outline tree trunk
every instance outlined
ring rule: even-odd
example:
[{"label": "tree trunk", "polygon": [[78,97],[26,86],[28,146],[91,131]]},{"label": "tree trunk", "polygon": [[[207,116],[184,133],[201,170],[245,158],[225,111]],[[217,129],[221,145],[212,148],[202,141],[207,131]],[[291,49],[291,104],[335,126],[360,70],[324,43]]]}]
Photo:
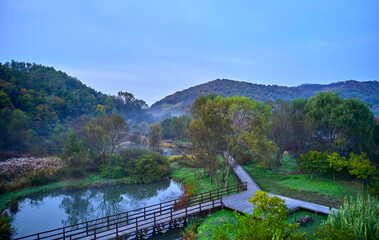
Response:
[{"label": "tree trunk", "polygon": [[217,176],[217,174],[214,174],[214,178],[216,186],[216,188],[222,187],[221,186],[221,185],[220,181]]},{"label": "tree trunk", "polygon": [[230,172],[230,169],[231,167],[228,163],[227,168],[227,169],[225,181],[225,189],[228,185],[228,180]]},{"label": "tree trunk", "polygon": [[199,174],[199,178],[202,179],[202,176],[199,168],[197,168],[198,174]]}]

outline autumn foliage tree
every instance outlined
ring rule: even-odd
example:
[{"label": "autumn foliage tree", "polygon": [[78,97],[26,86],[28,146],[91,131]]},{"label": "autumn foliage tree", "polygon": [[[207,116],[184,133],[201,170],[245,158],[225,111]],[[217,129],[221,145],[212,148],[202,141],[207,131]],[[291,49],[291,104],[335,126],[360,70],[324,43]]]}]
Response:
[{"label": "autumn foliage tree", "polygon": [[202,136],[198,138],[189,137],[194,145],[199,145],[201,140],[211,151],[225,152],[223,155],[226,169],[225,180],[225,186],[227,186],[231,169],[234,167],[236,154],[242,149],[250,149],[256,152],[257,159],[263,159],[270,156],[270,151],[272,146],[268,140],[268,130],[270,114],[270,107],[262,103],[255,101],[251,98],[234,96],[236,97],[225,98],[220,96],[208,95],[210,96],[201,97],[196,100],[191,109],[191,115],[193,119],[190,125],[191,132],[196,131],[192,128],[201,128],[203,133],[197,133]]}]

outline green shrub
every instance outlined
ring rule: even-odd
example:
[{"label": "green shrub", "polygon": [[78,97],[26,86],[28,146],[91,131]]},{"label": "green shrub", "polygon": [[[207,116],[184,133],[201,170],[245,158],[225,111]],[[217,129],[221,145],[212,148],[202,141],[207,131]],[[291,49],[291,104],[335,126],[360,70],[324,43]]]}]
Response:
[{"label": "green shrub", "polygon": [[[357,196],[356,200],[352,197],[349,199],[345,199],[344,204],[336,211],[332,212],[324,223],[322,231],[329,231],[348,233],[351,232],[354,236],[352,239],[364,240],[369,239],[379,239],[379,201],[373,197],[369,197]],[[327,228],[331,228],[330,230]]]},{"label": "green shrub", "polygon": [[33,186],[39,186],[47,184],[52,180],[42,172],[40,171],[35,171],[37,172],[33,172],[29,177],[30,181]]},{"label": "green shrub", "polygon": [[7,215],[0,215],[0,239],[10,239],[10,237],[12,234],[14,230],[11,226],[11,220],[9,216]]},{"label": "green shrub", "polygon": [[315,232],[312,239],[315,240],[349,240],[354,239],[354,236],[351,230],[349,229],[345,229],[343,230],[334,228],[329,224],[324,224],[323,227],[319,228],[319,231]]},{"label": "green shrub", "polygon": [[293,225],[286,222],[288,209],[283,200],[277,197],[269,197],[267,193],[261,191],[257,191],[252,199],[248,199],[254,206],[254,210],[252,215],[246,213],[244,214],[235,214],[238,220],[237,225],[227,224],[215,231],[216,236],[222,239],[228,239],[228,231],[233,230],[235,231],[236,235],[235,239],[258,240],[265,239],[269,240],[274,239],[304,239],[306,233],[295,233],[298,226],[297,224]]},{"label": "green shrub", "polygon": [[86,173],[85,172],[85,171],[79,168],[80,169],[73,169],[67,168],[66,171],[66,175],[70,177],[76,178],[80,178],[84,177]]},{"label": "green shrub", "polygon": [[18,210],[18,203],[17,199],[13,198],[10,203],[10,208],[11,212],[17,212]]},{"label": "green shrub", "polygon": [[143,155],[137,159],[134,163],[133,169],[128,166],[128,175],[136,178],[140,180],[140,182],[149,182],[161,180],[169,175],[170,167],[168,158],[163,155],[156,152],[150,152]]},{"label": "green shrub", "polygon": [[150,151],[145,149],[129,148],[124,148],[126,149],[121,149],[119,152],[119,154],[123,160],[125,162],[126,162],[132,159],[136,159],[141,156],[150,152]]},{"label": "green shrub", "polygon": [[197,217],[193,219],[190,219],[187,225],[182,233],[182,239],[185,240],[195,240],[196,238],[196,233],[198,228],[204,220],[204,218],[198,217]]},{"label": "green shrub", "polygon": [[125,165],[122,161],[122,158],[119,156],[111,155],[101,164],[100,168],[102,176],[106,177],[107,178],[121,178],[125,176],[125,172],[124,171]]}]

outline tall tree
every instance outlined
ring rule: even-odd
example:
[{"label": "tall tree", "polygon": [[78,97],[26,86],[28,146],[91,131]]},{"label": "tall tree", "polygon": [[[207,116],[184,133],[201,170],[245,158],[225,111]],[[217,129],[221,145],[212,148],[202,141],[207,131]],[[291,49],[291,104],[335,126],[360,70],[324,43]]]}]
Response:
[{"label": "tall tree", "polygon": [[375,123],[373,114],[365,103],[358,99],[349,98],[349,99],[344,100],[344,104],[350,115],[350,119],[347,124],[344,128],[344,133],[346,137],[346,143],[347,147],[346,152],[353,152],[357,153],[362,152],[371,153],[373,148],[374,142],[374,129]]},{"label": "tall tree", "polygon": [[121,116],[117,115],[106,115],[94,119],[83,127],[81,129],[81,134],[84,138],[87,145],[94,153],[100,153],[102,159],[109,155],[113,155],[117,149],[117,146],[125,140],[129,130],[127,125],[125,121]]},{"label": "tall tree", "polygon": [[270,113],[270,108],[269,106],[246,97],[237,97],[225,98],[220,96],[216,97],[203,97],[196,101],[192,108],[192,115],[195,121],[201,121],[213,134],[211,136],[219,134],[218,142],[214,144],[219,150],[225,151],[224,157],[226,169],[225,186],[227,186],[230,172],[234,165],[234,157],[241,148],[248,148],[260,154],[256,155],[262,157],[269,155],[268,151],[270,144],[267,138],[268,132]]},{"label": "tall tree", "polygon": [[308,130],[306,126],[306,112],[305,107],[309,99],[299,98],[291,101],[290,106],[290,135],[289,139],[293,146],[291,147],[296,156],[298,157],[300,153],[304,153],[308,150],[310,135]]},{"label": "tall tree", "polygon": [[343,100],[337,93],[331,92],[319,92],[315,97],[310,98],[306,106],[306,112],[307,110],[306,119],[307,125],[311,132],[313,136],[317,138],[320,142],[326,141],[327,150],[332,152],[336,149],[336,144],[340,144],[339,139],[340,141],[343,131],[343,127],[348,123],[349,119],[349,112],[343,104]]},{"label": "tall tree", "polygon": [[270,135],[271,139],[273,139],[277,146],[277,150],[275,158],[275,164],[272,165],[272,170],[276,172],[276,169],[279,165],[283,155],[283,152],[287,149],[289,136],[290,136],[290,105],[289,101],[284,101],[280,99],[277,99],[273,102],[268,104],[272,107],[272,116],[270,122],[271,122],[270,127]]},{"label": "tall tree", "polygon": [[108,146],[109,154],[114,155],[117,148],[124,140],[125,142],[129,129],[125,121],[121,116],[117,115],[111,115],[106,118],[104,122],[104,129],[108,137]]},{"label": "tall tree", "polygon": [[163,130],[161,124],[159,123],[154,123],[150,125],[148,136],[148,145],[154,149],[159,149],[160,142],[162,141],[163,134]]}]

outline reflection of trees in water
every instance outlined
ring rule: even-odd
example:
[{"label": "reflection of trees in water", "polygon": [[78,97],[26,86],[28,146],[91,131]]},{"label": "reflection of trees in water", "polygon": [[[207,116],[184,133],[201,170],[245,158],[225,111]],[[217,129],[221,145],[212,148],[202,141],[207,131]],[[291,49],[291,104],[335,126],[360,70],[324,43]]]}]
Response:
[{"label": "reflection of trees in water", "polygon": [[162,181],[160,182],[156,182],[148,184],[141,184],[131,185],[125,186],[126,194],[127,198],[129,199],[130,209],[135,209],[140,208],[146,206],[146,200],[158,195],[159,192],[165,190],[170,187],[170,181]]},{"label": "reflection of trees in water", "polygon": [[[170,180],[147,184],[123,185],[89,189],[85,191],[81,190],[77,191],[72,191],[64,195],[59,207],[63,209],[68,216],[66,220],[62,220],[62,224],[66,226],[75,224],[86,221],[111,215],[146,206],[146,200],[158,195],[162,191],[167,190],[170,186]],[[37,205],[42,203],[43,197],[40,199],[34,199]],[[173,194],[168,193],[163,196],[165,202],[168,196]]]},{"label": "reflection of trees in water", "polygon": [[64,209],[65,212],[68,216],[67,220],[62,220],[62,224],[65,226],[76,224],[80,222],[83,222],[88,220],[89,213],[93,212],[93,206],[91,203],[90,197],[88,196],[88,192],[78,191],[73,191],[68,195],[64,196],[62,201],[59,207]]},{"label": "reflection of trees in water", "polygon": [[126,204],[120,203],[123,201],[122,192],[117,185],[112,187],[98,190],[96,189],[91,190],[95,193],[92,200],[96,202],[95,205],[97,206],[95,207],[93,212],[92,213],[92,219],[100,218],[103,217],[115,214],[126,211],[126,207],[124,206],[128,204]]},{"label": "reflection of trees in water", "polygon": [[36,194],[31,196],[27,198],[22,202],[25,202],[27,205],[27,201],[29,201],[28,205],[29,205],[32,207],[39,208],[46,202],[48,202],[55,197],[61,197],[62,193],[63,192],[57,191],[55,192],[46,193]]},{"label": "reflection of trees in water", "polygon": [[159,202],[165,202],[173,200],[179,198],[181,194],[182,193],[178,192],[170,191],[172,192],[168,192],[163,195],[159,197]]}]

